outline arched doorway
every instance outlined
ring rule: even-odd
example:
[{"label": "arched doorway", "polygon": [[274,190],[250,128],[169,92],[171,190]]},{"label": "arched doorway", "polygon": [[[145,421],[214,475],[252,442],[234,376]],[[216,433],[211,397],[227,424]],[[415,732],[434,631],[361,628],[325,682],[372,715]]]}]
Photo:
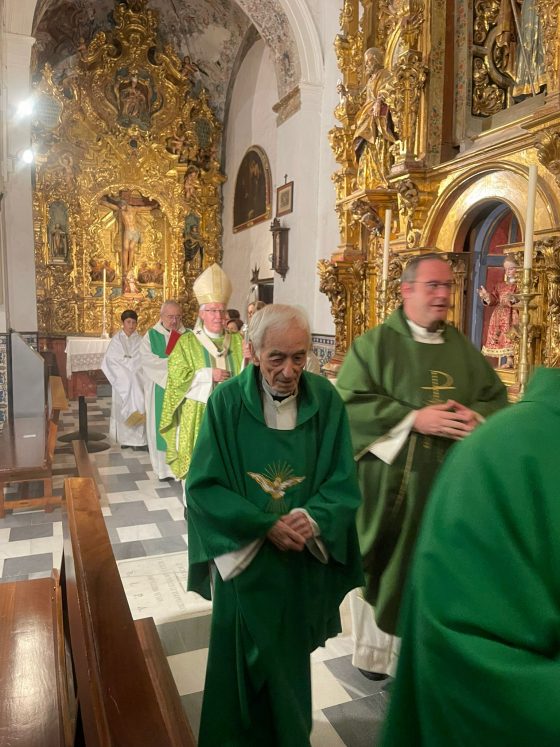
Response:
[{"label": "arched doorway", "polygon": [[[490,293],[494,286],[503,279],[503,247],[521,240],[521,232],[518,220],[510,206],[499,200],[493,200],[487,202],[467,218],[471,222],[465,232],[459,231],[458,236],[464,236],[455,251],[469,253],[468,272],[468,279],[465,285],[465,307],[464,331],[479,350],[484,343],[493,307],[483,305],[480,300],[478,290],[483,285]],[[490,360],[493,365],[497,365],[498,361]]]}]

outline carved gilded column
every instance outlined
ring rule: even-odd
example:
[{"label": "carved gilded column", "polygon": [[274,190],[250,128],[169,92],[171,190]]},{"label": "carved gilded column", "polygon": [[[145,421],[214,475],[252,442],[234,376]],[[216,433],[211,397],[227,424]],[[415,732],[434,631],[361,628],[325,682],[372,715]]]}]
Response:
[{"label": "carved gilded column", "polygon": [[549,367],[560,367],[560,236],[555,236],[536,242],[535,248],[542,257],[544,267],[545,281],[543,290],[546,294],[544,300],[544,325],[545,329],[542,353],[542,363]]}]

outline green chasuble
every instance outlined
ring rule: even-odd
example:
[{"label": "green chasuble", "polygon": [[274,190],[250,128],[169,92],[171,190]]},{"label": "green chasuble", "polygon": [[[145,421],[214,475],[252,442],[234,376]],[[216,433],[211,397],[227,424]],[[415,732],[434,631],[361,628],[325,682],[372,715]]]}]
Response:
[{"label": "green chasuble", "polygon": [[395,635],[403,587],[428,492],[436,473],[453,441],[441,437],[427,436],[411,431],[392,464],[386,463],[368,451],[368,447],[402,421],[413,410],[454,399],[485,417],[507,404],[506,389],[486,360],[459,331],[449,325],[445,326],[442,344],[427,344],[414,340],[402,309],[397,309],[385,322],[355,340],[344,361],[337,379],[337,388],[346,404],[363,501],[357,516],[358,531],[366,576],[365,598],[375,607],[377,623],[382,630]]},{"label": "green chasuble", "polygon": [[[270,429],[264,422],[258,370],[251,364],[237,377],[220,385],[210,397],[186,482],[188,522],[189,588],[210,599],[210,573],[213,568],[213,617],[199,743],[203,747],[308,747],[312,720],[309,653],[340,631],[339,605],[348,591],[364,583],[355,526],[355,513],[360,500],[345,410],[333,386],[324,378],[303,372],[300,382],[296,428],[292,430]],[[320,537],[330,556],[322,563],[306,548],[301,552],[281,552],[265,536],[280,514],[303,506],[320,527]],[[261,538],[265,540],[248,566],[240,574],[224,582],[210,560],[240,549]]]},{"label": "green chasuble", "polygon": [[[156,442],[158,450],[165,451],[166,445],[159,431],[159,425],[161,418],[162,407],[164,395],[164,389],[156,384],[154,388],[155,421],[156,427]],[[168,358],[166,351],[167,341],[163,334],[153,328],[149,328],[148,333],[152,353],[160,358]]]},{"label": "green chasuble", "polygon": [[[192,385],[196,371],[205,368],[218,368],[216,356],[212,355],[199,341],[196,333],[188,332],[179,339],[169,358],[167,386],[165,390],[160,427],[160,432],[166,443],[166,460],[175,475],[180,479],[184,478],[189,468],[194,447],[206,405],[207,403],[184,397]],[[222,350],[226,339],[228,349],[225,358],[226,369],[234,376],[241,370],[242,356],[242,335],[227,333],[226,337],[206,338],[218,353]]]},{"label": "green chasuble", "polygon": [[435,483],[420,534],[404,605],[402,624],[403,643],[382,747],[558,747],[560,743],[560,498],[558,461],[560,452],[560,369],[538,369],[529,383],[523,401],[496,415],[465,441],[454,448]]}]

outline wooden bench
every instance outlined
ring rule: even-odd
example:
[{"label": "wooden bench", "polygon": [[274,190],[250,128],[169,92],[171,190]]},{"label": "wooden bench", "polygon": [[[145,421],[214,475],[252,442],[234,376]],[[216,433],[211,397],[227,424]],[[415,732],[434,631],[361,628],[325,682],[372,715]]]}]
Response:
[{"label": "wooden bench", "polygon": [[195,740],[184,711],[152,618],[134,622],[132,618],[99,503],[99,498],[94,481],[90,478],[67,478],[65,485],[64,545],[62,582],[68,619],[80,717],[77,724],[83,731],[83,741],[86,745],[124,747],[194,747]]},{"label": "wooden bench", "polygon": [[27,747],[71,747],[74,743],[75,707],[71,675],[66,666],[67,659],[62,616],[61,592],[57,572],[49,578],[0,583],[0,746],[20,745]]},{"label": "wooden bench", "polygon": [[[6,511],[17,509],[24,510],[44,508],[48,513],[61,503],[62,497],[53,495],[52,482],[52,468],[56,443],[60,412],[68,407],[61,378],[52,376],[49,379],[50,411],[48,417],[42,416],[20,417],[9,419],[0,434],[0,453],[2,457],[0,463],[0,518],[4,518]],[[43,495],[33,498],[29,497],[29,484],[38,481],[43,482]],[[13,483],[19,487],[15,498],[5,501],[5,488]]]},{"label": "wooden bench", "polygon": [[95,486],[98,491],[101,484],[101,479],[97,467],[90,457],[86,444],[83,440],[78,439],[71,442],[77,468],[78,476],[84,478],[90,478],[94,481]]}]

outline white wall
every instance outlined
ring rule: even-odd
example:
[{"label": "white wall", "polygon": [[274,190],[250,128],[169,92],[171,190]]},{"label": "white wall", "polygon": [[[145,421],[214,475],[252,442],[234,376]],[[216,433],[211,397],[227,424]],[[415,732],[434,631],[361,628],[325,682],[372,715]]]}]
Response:
[{"label": "white wall", "polygon": [[301,109],[278,127],[272,107],[277,101],[277,90],[271,55],[261,40],[253,46],[241,66],[233,88],[226,140],[225,170],[229,180],[224,186],[224,267],[235,288],[229,306],[241,309],[243,317],[252,269],[256,263],[260,268],[260,278],[272,277],[269,258],[272,248],[270,220],[236,234],[232,234],[233,197],[236,174],[248,146],[259,145],[265,149],[270,161],[273,185],[273,217],[275,213],[275,188],[284,183],[284,175],[294,182],[294,211],[281,218],[282,225],[289,227],[289,269],[284,282],[279,275],[274,275],[274,298],[275,302],[298,303],[305,307],[311,322],[312,331],[317,334],[335,334],[328,299],[320,293],[316,266],[319,259],[329,257],[336,249],[339,239],[337,218],[335,212],[335,192],[331,177],[337,166],[328,141],[328,131],[335,123],[333,112],[337,102],[336,85],[338,74],[333,47],[334,38],[338,30],[339,9],[310,3],[314,23],[315,47],[326,58],[317,74],[317,66],[307,65],[312,79],[301,82]]},{"label": "white wall", "polygon": [[233,285],[233,292],[229,306],[240,310],[244,319],[247,295],[249,291],[252,268],[256,265],[260,268],[259,278],[263,279],[272,278],[272,271],[269,257],[272,251],[272,236],[269,229],[272,218],[237,233],[233,233],[233,201],[236,175],[243,157],[250,146],[258,144],[266,153],[270,163],[272,179],[272,198],[277,179],[276,160],[277,137],[276,116],[271,107],[277,102],[277,90],[274,66],[268,49],[260,39],[250,50],[241,65],[233,88],[226,137],[225,173],[229,176],[223,190],[223,236],[224,258],[223,266]]}]

